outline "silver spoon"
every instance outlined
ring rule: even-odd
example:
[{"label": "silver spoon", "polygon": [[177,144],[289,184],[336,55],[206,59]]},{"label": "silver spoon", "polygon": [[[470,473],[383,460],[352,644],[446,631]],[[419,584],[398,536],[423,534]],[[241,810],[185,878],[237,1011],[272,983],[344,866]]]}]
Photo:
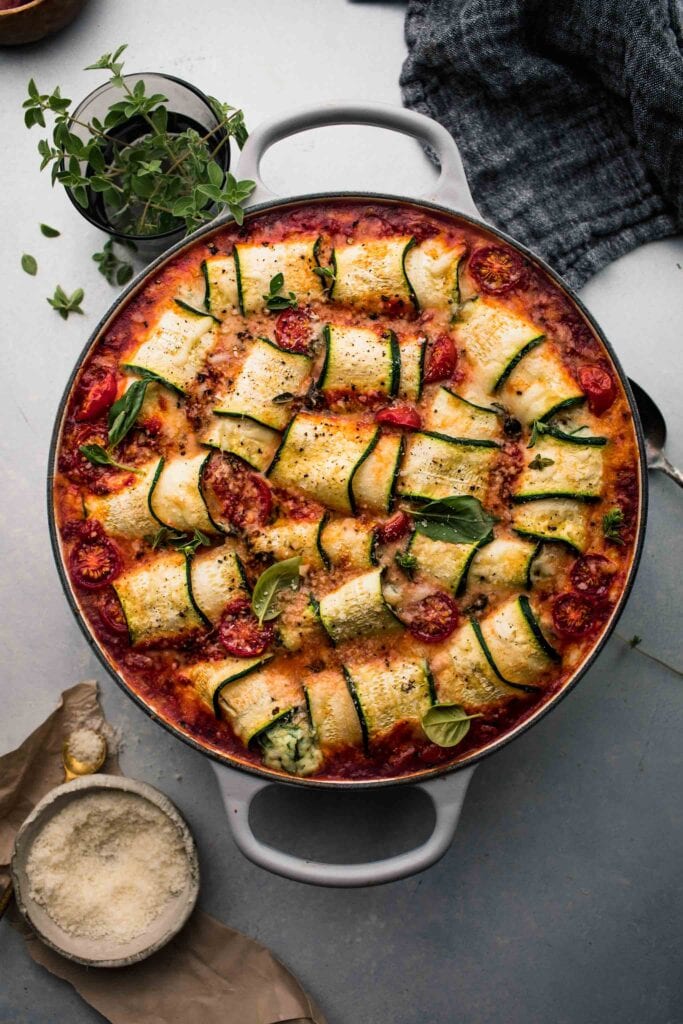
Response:
[{"label": "silver spoon", "polygon": [[660,470],[676,482],[679,486],[683,487],[683,473],[670,463],[663,451],[666,439],[666,423],[660,410],[652,398],[633,380],[629,379],[640,417],[646,442],[646,456],[648,469]]}]

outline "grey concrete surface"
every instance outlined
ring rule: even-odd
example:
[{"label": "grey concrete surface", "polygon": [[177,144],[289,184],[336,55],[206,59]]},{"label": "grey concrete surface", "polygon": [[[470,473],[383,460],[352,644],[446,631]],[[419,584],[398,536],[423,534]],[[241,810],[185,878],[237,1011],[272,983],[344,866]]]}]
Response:
[{"label": "grey concrete surface", "polygon": [[[0,103],[4,187],[0,194],[2,310],[0,579],[0,753],[11,749],[50,712],[60,691],[80,678],[99,678],[107,715],[124,736],[123,768],[165,791],[187,817],[198,840],[203,877],[201,906],[270,946],[299,976],[327,1012],[330,1024],[682,1024],[681,970],[683,814],[682,802],[683,664],[680,639],[681,492],[666,478],[652,479],[650,526],[638,581],[615,636],[579,688],[537,727],[476,769],[454,845],[442,862],[420,877],[365,892],[318,890],[267,875],[241,858],[230,839],[213,774],[204,759],[152,723],[120,692],[91,655],[62,597],[49,546],[44,505],[44,473],[52,421],[64,382],[92,326],[115,295],[89,258],[104,240],[37,171],[37,130],[24,131],[20,107],[28,77],[78,98],[99,82],[97,74],[78,70],[118,42],[129,41],[128,70],[164,69],[245,108],[249,122],[313,100],[368,99],[399,102],[398,75],[404,52],[401,3],[356,4],[347,0],[245,0],[189,6],[181,0],[92,0],[78,22],[51,42],[0,54]],[[643,247],[599,274],[582,295],[612,340],[626,368],[660,402],[670,426],[670,457],[683,464],[682,244],[672,240]],[[427,834],[430,808],[408,790],[369,795],[304,794],[280,788],[262,794],[254,810],[254,825],[265,840],[326,859],[371,857],[408,847]],[[434,175],[416,144],[373,129],[320,130],[274,147],[263,164],[267,182],[283,193],[354,187],[416,194]],[[30,962],[17,935],[4,920],[0,925],[0,1024],[85,1024],[100,1019],[70,988]],[[86,288],[85,315],[62,323],[44,302],[56,285]],[[25,250],[39,259],[38,278],[23,275],[18,261]],[[45,240],[37,230],[41,220],[62,229],[61,239]],[[626,641],[637,632],[644,640],[633,652]]]}]

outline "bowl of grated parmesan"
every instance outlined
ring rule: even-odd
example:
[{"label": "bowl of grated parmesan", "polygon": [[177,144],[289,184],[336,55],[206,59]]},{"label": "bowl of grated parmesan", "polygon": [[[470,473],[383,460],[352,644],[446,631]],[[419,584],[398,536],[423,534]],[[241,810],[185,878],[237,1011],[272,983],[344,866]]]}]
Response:
[{"label": "bowl of grated parmesan", "polygon": [[199,874],[196,847],[187,824],[167,797],[147,784],[119,776],[93,775],[71,781],[50,792],[27,818],[16,837],[11,867],[17,905],[24,918],[44,942],[66,957],[91,966],[112,967],[125,966],[150,956],[176,935],[188,919],[198,896]]}]

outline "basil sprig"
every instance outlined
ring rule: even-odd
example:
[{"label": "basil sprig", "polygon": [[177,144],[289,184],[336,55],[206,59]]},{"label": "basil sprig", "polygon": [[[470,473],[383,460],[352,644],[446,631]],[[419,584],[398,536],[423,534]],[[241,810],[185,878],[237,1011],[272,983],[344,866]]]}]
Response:
[{"label": "basil sprig", "polygon": [[109,433],[108,438],[110,447],[114,447],[120,444],[134,426],[143,404],[148,386],[154,379],[151,375],[145,375],[141,379],[134,381],[124,394],[111,406],[108,416]]},{"label": "basil sprig", "polygon": [[477,543],[483,540],[489,535],[496,520],[486,512],[477,498],[467,495],[446,498],[430,502],[418,510],[410,510],[415,522],[415,530],[431,539],[454,543]]},{"label": "basil sprig", "polygon": [[435,744],[442,747],[454,747],[462,741],[469,731],[472,718],[483,717],[479,714],[469,715],[462,706],[455,704],[438,704],[429,708],[422,719],[422,728],[429,739]]},{"label": "basil sprig", "polygon": [[274,602],[277,595],[284,589],[298,590],[300,580],[299,570],[302,560],[301,556],[296,556],[291,558],[275,563],[264,571],[257,580],[252,595],[252,609],[259,620],[259,624],[275,618],[280,614],[280,610]]},{"label": "basil sprig", "polygon": [[284,275],[281,273],[274,275],[270,282],[268,294],[262,296],[265,301],[267,309],[274,312],[297,307],[297,302],[295,294],[290,291],[287,296],[280,294],[284,284]]}]

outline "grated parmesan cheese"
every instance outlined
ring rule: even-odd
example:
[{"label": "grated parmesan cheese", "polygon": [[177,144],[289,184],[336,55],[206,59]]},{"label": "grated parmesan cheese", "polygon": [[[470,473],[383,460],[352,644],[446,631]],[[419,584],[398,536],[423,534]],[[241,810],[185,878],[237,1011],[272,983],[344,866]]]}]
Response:
[{"label": "grated parmesan cheese", "polygon": [[103,752],[104,738],[93,729],[81,728],[69,734],[67,741],[67,748],[69,756],[82,764],[93,765],[98,762]]},{"label": "grated parmesan cheese", "polygon": [[72,935],[90,939],[108,939],[124,944],[141,935],[188,883],[190,868],[181,833],[165,813],[145,799],[133,793],[100,791],[74,801],[58,812],[42,830],[33,843],[27,863],[27,873],[31,896],[63,930]]}]

